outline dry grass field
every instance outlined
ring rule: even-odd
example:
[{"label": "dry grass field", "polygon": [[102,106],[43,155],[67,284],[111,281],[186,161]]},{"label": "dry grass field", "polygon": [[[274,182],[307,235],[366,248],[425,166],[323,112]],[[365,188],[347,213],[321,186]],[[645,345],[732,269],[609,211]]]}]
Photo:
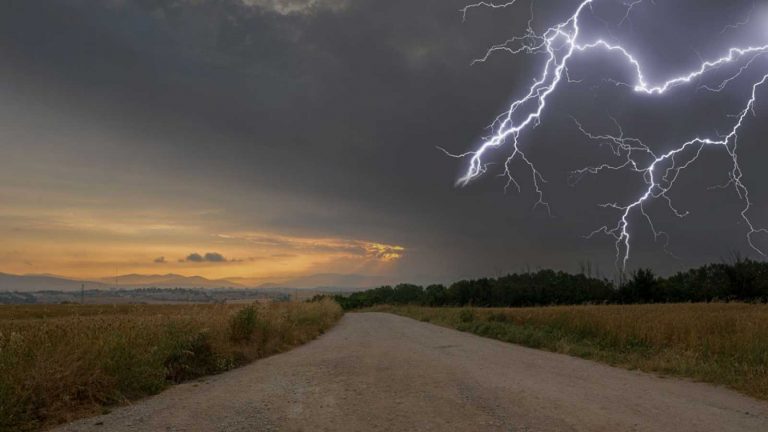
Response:
[{"label": "dry grass field", "polygon": [[615,305],[523,308],[438,308],[404,306],[400,307],[382,306],[372,310],[390,312],[491,338],[608,363],[616,366],[681,377],[727,386],[757,398],[768,399],[768,305],[735,303],[713,303],[707,304]]},{"label": "dry grass field", "polygon": [[332,301],[309,303],[281,303],[246,305],[130,305],[104,306],[60,305],[46,306],[0,306],[0,431],[32,430],[106,410],[111,406],[156,393],[173,383],[233,368],[258,358],[283,351],[313,339],[335,324],[342,314],[340,307]]}]

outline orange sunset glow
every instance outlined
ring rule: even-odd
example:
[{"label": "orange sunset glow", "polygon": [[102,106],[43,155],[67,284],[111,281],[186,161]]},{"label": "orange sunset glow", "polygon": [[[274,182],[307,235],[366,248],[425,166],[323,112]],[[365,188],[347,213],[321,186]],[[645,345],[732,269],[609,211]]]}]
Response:
[{"label": "orange sunset glow", "polygon": [[[207,210],[194,215],[171,211],[117,210],[94,206],[89,209],[67,207],[61,208],[45,205],[41,199],[33,205],[0,206],[0,234],[4,240],[0,245],[0,254],[3,258],[5,272],[20,274],[48,273],[78,279],[95,279],[130,273],[147,274],[173,273],[188,276],[201,276],[212,279],[237,278],[253,284],[322,272],[381,274],[391,271],[406,251],[406,247],[362,239],[319,236],[292,235],[267,231],[219,231],[217,224],[206,221]],[[0,189],[3,195],[10,196],[14,190],[7,187]]]}]

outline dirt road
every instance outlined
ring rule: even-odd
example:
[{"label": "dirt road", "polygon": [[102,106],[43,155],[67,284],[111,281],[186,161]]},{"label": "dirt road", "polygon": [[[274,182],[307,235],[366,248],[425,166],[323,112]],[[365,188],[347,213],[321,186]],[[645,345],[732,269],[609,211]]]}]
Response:
[{"label": "dirt road", "polygon": [[312,343],[228,373],[172,388],[161,394],[105,415],[66,425],[58,431],[487,431],[768,431],[768,405],[725,389],[612,368],[580,359],[515,346],[392,315],[370,314],[347,314],[333,330]]}]

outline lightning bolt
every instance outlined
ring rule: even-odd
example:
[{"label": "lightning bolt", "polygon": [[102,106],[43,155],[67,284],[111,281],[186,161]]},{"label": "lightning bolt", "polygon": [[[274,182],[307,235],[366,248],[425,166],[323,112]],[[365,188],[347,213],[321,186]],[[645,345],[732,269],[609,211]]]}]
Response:
[{"label": "lightning bolt", "polygon": [[[520,186],[514,175],[514,163],[520,163],[528,170],[538,199],[534,207],[543,206],[549,211],[549,204],[545,201],[542,186],[546,181],[524,150],[521,141],[522,135],[539,125],[550,98],[563,83],[579,83],[569,78],[568,63],[577,56],[589,51],[601,50],[614,55],[632,68],[632,82],[611,81],[641,95],[660,97],[677,87],[693,83],[708,73],[729,65],[740,64],[739,70],[716,86],[699,86],[705,91],[720,92],[750,67],[756,58],[768,52],[768,45],[732,47],[720,57],[702,61],[698,68],[657,83],[648,82],[643,65],[625,48],[602,39],[583,41],[580,20],[593,6],[596,0],[582,0],[571,16],[541,32],[534,31],[531,18],[525,33],[488,48],[485,55],[472,63],[482,63],[496,53],[523,54],[543,54],[546,60],[539,74],[520,98],[511,103],[509,109],[497,117],[488,128],[491,132],[476,149],[462,154],[444,153],[457,158],[470,158],[465,173],[457,181],[457,186],[465,186],[487,172],[490,164],[486,159],[488,152],[509,145],[510,152],[504,163],[501,175],[507,178],[506,188],[513,186],[519,190]],[[750,113],[754,115],[758,91],[768,80],[767,74],[754,84],[742,110],[736,115],[728,133],[718,136],[697,136],[664,153],[656,153],[639,139],[625,136],[621,126],[617,124],[618,134],[593,134],[574,119],[578,128],[587,139],[610,145],[615,155],[621,157],[620,164],[605,164],[574,171],[571,176],[577,181],[584,176],[611,170],[628,170],[640,174],[647,187],[638,198],[628,203],[605,203],[602,207],[615,210],[619,213],[616,223],[598,228],[586,237],[602,234],[615,238],[617,266],[625,270],[631,251],[630,217],[637,214],[647,220],[655,239],[663,237],[669,242],[668,234],[657,230],[645,207],[652,200],[664,199],[674,215],[682,218],[688,214],[676,209],[668,195],[681,172],[696,161],[705,147],[720,147],[732,160],[728,183],[719,187],[733,187],[744,204],[741,216],[747,227],[747,240],[751,248],[761,255],[766,255],[753,241],[755,234],[768,234],[768,230],[756,226],[749,217],[752,201],[744,182],[737,151],[740,131]],[[517,0],[499,4],[481,2],[469,5],[460,10],[463,20],[472,9],[481,7],[497,9],[515,5]],[[625,0],[626,12],[620,23],[628,20],[633,10],[647,0]],[[748,19],[736,26],[744,25]]]}]

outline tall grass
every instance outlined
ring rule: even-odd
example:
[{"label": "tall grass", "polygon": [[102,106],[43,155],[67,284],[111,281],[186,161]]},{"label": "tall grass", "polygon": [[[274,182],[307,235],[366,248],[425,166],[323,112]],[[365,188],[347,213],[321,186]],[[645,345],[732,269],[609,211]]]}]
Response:
[{"label": "tall grass", "polygon": [[278,303],[248,306],[238,305],[141,305],[101,306],[64,305],[48,306],[0,306],[0,431],[32,430],[102,411],[106,407],[156,393],[173,383],[230,369],[255,359],[285,350],[313,339],[333,325],[341,316],[341,307],[330,301],[310,303]]},{"label": "tall grass", "polygon": [[727,386],[757,398],[768,399],[768,305],[733,303],[703,304],[567,306],[532,308],[435,308],[408,306],[397,307],[387,306],[372,309],[390,312],[500,340],[599,361],[626,368],[683,377]]}]

